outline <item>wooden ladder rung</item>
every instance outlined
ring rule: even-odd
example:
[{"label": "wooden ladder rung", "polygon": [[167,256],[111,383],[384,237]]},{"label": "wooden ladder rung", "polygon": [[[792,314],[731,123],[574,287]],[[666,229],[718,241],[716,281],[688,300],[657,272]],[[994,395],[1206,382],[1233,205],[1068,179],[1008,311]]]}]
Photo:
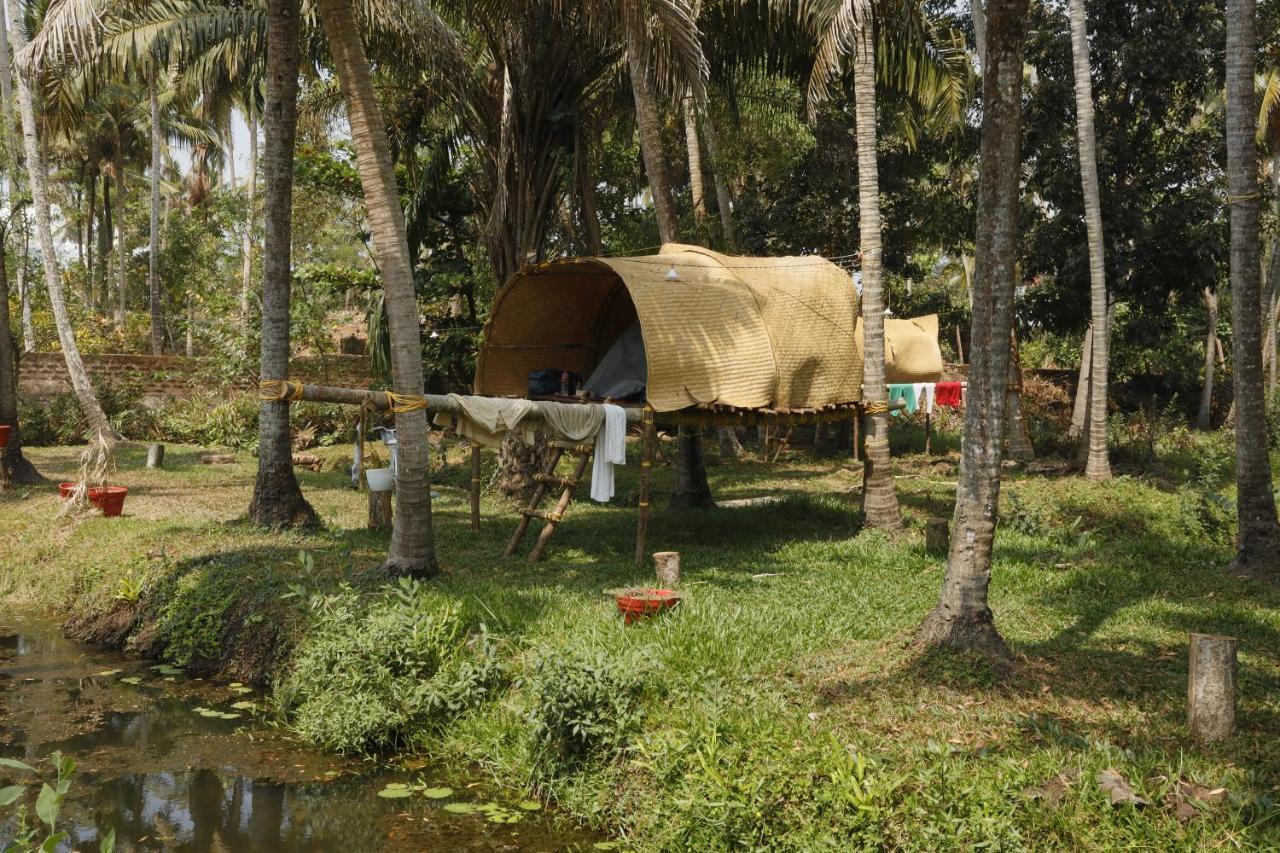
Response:
[{"label": "wooden ladder rung", "polygon": [[568,477],[561,477],[542,473],[534,475],[535,482],[550,486],[565,488],[571,487],[576,489],[579,484],[577,479]]},{"label": "wooden ladder rung", "polygon": [[545,521],[556,523],[562,520],[562,515],[554,512],[547,512],[539,510],[526,508],[520,511],[521,515],[530,519],[536,518]]}]

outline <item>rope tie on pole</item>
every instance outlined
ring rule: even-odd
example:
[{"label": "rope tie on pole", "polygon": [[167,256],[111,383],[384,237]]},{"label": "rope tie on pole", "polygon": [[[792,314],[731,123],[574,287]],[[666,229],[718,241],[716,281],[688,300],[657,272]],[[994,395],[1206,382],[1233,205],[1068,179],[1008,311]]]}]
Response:
[{"label": "rope tie on pole", "polygon": [[427,406],[427,399],[421,395],[411,394],[401,395],[389,390],[384,392],[387,396],[390,403],[390,411],[394,413],[405,413],[420,410],[425,410]]},{"label": "rope tie on pole", "polygon": [[279,401],[294,402],[303,400],[303,382],[291,380],[261,380],[259,391],[259,399],[265,401]]}]

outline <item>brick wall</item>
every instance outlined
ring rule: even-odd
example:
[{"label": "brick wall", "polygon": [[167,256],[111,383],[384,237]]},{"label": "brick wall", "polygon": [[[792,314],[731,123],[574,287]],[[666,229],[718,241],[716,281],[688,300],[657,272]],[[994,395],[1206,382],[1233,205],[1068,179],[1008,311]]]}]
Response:
[{"label": "brick wall", "polygon": [[[105,354],[83,356],[93,384],[141,384],[145,401],[155,403],[171,398],[189,396],[193,391],[209,382],[214,363],[206,359],[171,356]],[[291,377],[312,383],[364,388],[371,384],[367,356],[327,355],[297,358],[291,366]],[[42,400],[72,390],[62,353],[28,353],[21,357],[19,375],[19,394]],[[256,379],[244,378],[232,384],[248,390],[255,386]]]}]

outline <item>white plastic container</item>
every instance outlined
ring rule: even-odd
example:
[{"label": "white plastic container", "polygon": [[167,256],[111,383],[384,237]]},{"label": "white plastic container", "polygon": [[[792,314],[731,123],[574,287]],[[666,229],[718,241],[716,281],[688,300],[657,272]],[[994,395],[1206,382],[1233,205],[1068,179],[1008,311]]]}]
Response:
[{"label": "white plastic container", "polygon": [[394,486],[394,476],[392,468],[379,468],[375,469],[367,469],[365,473],[370,490],[376,492],[382,492],[391,491]]}]

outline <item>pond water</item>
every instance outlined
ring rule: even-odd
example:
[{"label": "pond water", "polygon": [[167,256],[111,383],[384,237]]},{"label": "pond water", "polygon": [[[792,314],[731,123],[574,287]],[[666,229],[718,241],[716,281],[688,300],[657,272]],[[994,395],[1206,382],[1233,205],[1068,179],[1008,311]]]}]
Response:
[{"label": "pond water", "polygon": [[[509,851],[587,850],[613,846],[595,837],[560,826],[532,803],[488,798],[482,785],[433,768],[390,771],[305,748],[256,720],[252,704],[262,704],[256,693],[242,686],[210,683],[152,663],[67,641],[51,622],[19,614],[0,621],[0,755],[33,764],[47,782],[54,775],[46,757],[56,749],[75,758],[78,766],[58,824],[71,841],[59,849],[97,851],[99,839],[114,828],[118,850],[252,851],[504,850]],[[413,785],[419,781],[454,792],[433,800],[419,793],[393,799],[377,796],[388,785]],[[17,833],[15,805],[0,808],[0,848]],[[0,766],[0,787],[35,781],[31,775]],[[32,813],[36,784],[21,801]]]}]

